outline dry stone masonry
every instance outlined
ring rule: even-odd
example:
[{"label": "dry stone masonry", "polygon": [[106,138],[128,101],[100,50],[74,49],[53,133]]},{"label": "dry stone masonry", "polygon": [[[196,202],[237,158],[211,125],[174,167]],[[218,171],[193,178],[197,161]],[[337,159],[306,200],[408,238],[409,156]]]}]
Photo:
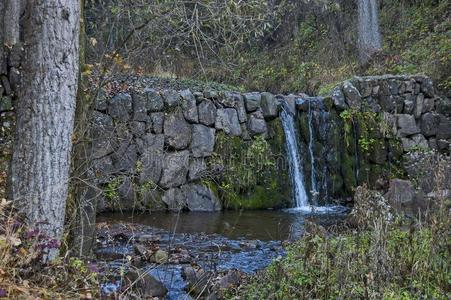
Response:
[{"label": "dry stone masonry", "polygon": [[[280,168],[270,168],[259,170],[246,170],[246,161],[239,165],[229,165],[225,158],[233,159],[234,153],[221,152],[226,144],[236,151],[260,151],[257,141],[269,146],[272,152],[284,157],[284,137],[279,118],[282,102],[287,102],[286,109],[297,115],[298,132],[307,187],[310,198],[320,203],[333,199],[350,197],[353,188],[364,181],[374,186],[381,177],[389,177],[388,173],[399,167],[403,154],[413,150],[432,149],[449,153],[451,140],[451,100],[438,97],[430,79],[424,76],[388,76],[356,77],[339,85],[326,97],[309,97],[305,95],[275,95],[265,92],[242,93],[229,91],[165,90],[152,87],[132,88],[112,94],[100,93],[91,116],[90,134],[92,138],[91,154],[94,159],[92,167],[96,185],[101,192],[98,203],[98,210],[168,210],[215,211],[230,207],[263,208],[291,206],[291,196],[289,192],[286,161],[277,163]],[[243,185],[238,181],[229,193],[230,186],[223,184],[226,172],[237,172],[238,178],[243,172],[264,178],[259,182]]]}]

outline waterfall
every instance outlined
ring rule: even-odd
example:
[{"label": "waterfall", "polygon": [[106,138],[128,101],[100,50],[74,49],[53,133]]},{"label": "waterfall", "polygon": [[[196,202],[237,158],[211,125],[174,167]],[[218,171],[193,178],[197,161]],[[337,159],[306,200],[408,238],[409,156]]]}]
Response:
[{"label": "waterfall", "polygon": [[309,100],[308,103],[308,115],[309,137],[309,145],[308,147],[310,155],[311,167],[311,191],[312,199],[314,204],[317,204],[317,197],[319,193],[317,187],[317,179],[315,166],[314,147],[315,138],[314,133],[313,126],[312,121],[313,123],[313,111],[311,108],[311,100]]},{"label": "waterfall", "polygon": [[289,169],[290,177],[292,182],[293,192],[293,197],[295,201],[296,208],[302,208],[308,206],[308,199],[304,184],[304,179],[302,166],[299,157],[297,140],[297,136],[295,128],[294,117],[286,106],[286,102],[282,106],[281,116],[281,120],[285,135],[285,142],[286,146]]},{"label": "waterfall", "polygon": [[[304,183],[304,172],[300,157],[295,124],[295,116],[291,113],[287,103],[282,101],[282,109],[280,117],[285,136],[285,141],[290,178],[292,183],[293,195],[295,206],[290,211],[306,213],[340,213],[346,211],[344,207],[337,205],[315,206],[309,204],[309,200],[306,191]],[[313,202],[316,205],[316,199],[319,195],[314,156],[314,126],[316,125],[313,121],[313,113],[310,107],[309,101],[309,136],[310,134],[309,148],[312,171],[311,175]],[[321,113],[321,119],[319,131],[322,136],[318,138],[326,138],[328,127],[328,113],[322,110]],[[326,193],[327,195],[327,183],[325,183]],[[321,159],[326,154],[321,153]],[[322,103],[314,103],[322,106]],[[327,174],[325,170],[323,174]],[[324,177],[323,180],[327,181]]]},{"label": "waterfall", "polygon": [[360,59],[363,64],[375,53],[381,49],[381,38],[379,29],[378,10],[378,0],[358,0],[358,35],[359,45]]}]

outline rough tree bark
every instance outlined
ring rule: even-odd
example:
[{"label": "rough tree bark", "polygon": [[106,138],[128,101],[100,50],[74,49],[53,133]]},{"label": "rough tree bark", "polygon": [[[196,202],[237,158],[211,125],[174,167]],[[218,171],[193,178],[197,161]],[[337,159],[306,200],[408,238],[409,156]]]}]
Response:
[{"label": "rough tree bark", "polygon": [[11,46],[19,42],[20,30],[21,1],[22,0],[6,0],[4,6],[5,6],[4,11],[4,18],[3,22],[4,30],[4,44]]},{"label": "rough tree bark", "polygon": [[[77,139],[74,145],[72,167],[71,199],[75,206],[71,218],[70,223],[74,225],[71,230],[72,242],[71,249],[76,256],[90,256],[95,240],[95,228],[97,199],[100,193],[96,187],[95,176],[92,169],[92,158],[90,154],[91,144],[88,136],[89,114],[92,108],[92,99],[85,90],[90,90],[87,88],[88,82],[80,72],[79,84],[79,88],[77,96],[77,107],[75,117],[75,134]],[[86,38],[84,22],[84,0],[81,0],[80,45],[80,68],[83,69],[85,64],[85,60]]]},{"label": "rough tree bark", "polygon": [[[78,53],[80,9],[78,0],[59,0],[53,1],[29,0],[26,7],[28,18],[24,23],[25,57],[23,63],[22,87],[18,94],[16,132],[11,165],[11,183],[12,195],[15,205],[27,218],[29,225],[36,227],[49,237],[60,241],[62,235],[68,186],[73,127],[78,78]],[[49,256],[50,260],[58,254],[57,249],[51,249]]]}]

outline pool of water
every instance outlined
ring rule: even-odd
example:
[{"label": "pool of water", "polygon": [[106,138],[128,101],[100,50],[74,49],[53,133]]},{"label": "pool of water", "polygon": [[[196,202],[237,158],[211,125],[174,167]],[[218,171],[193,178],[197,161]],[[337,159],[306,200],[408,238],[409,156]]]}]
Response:
[{"label": "pool of water", "polygon": [[303,232],[306,219],[325,226],[329,226],[339,223],[345,216],[343,209],[331,209],[329,210],[318,210],[317,213],[308,210],[302,211],[291,210],[285,211],[228,211],[213,213],[189,212],[172,213],[168,212],[156,212],[144,214],[118,213],[109,213],[98,216],[97,222],[117,222],[136,223],[166,230],[172,233],[194,233],[219,234],[231,239],[246,239],[267,241],[274,240],[293,240],[299,238]]}]

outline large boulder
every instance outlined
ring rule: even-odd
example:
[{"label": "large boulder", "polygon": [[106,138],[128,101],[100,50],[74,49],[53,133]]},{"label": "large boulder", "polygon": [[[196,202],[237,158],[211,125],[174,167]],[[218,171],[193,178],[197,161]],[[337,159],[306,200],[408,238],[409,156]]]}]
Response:
[{"label": "large boulder", "polygon": [[254,92],[250,93],[245,93],[244,95],[245,105],[247,112],[251,112],[256,111],[259,107],[260,109],[261,101],[261,94],[257,92]]},{"label": "large boulder", "polygon": [[152,134],[147,134],[140,140],[138,144],[138,148],[142,154],[140,159],[141,165],[140,175],[139,180],[141,184],[148,182],[157,183],[161,177],[163,157],[164,143],[164,136],[161,134],[156,135]]},{"label": "large boulder", "polygon": [[191,149],[194,158],[202,157],[206,157],[211,155],[214,149],[215,141],[215,135],[216,129],[212,128],[199,124],[193,125]]},{"label": "large boulder", "polygon": [[208,170],[206,162],[203,158],[195,158],[190,161],[188,177],[190,181],[192,181],[200,179],[208,174]]},{"label": "large boulder", "polygon": [[133,105],[132,103],[133,113],[133,120],[136,121],[145,122],[149,122],[150,120],[149,116],[147,114],[147,98],[145,93],[140,93],[142,92],[134,91],[132,95]]},{"label": "large boulder", "polygon": [[241,134],[241,129],[236,110],[232,108],[226,108],[224,109],[218,109],[215,124],[216,129],[221,130],[223,130],[227,135],[236,136],[240,136]]},{"label": "large boulder", "polygon": [[411,181],[407,180],[397,179],[390,180],[389,190],[384,196],[388,201],[391,207],[395,209],[396,211],[411,214],[409,213],[415,214],[419,211],[423,211],[427,207],[427,203],[422,192],[416,190]]},{"label": "large boulder", "polygon": [[204,211],[208,212],[221,210],[221,205],[219,201],[212,191],[207,187],[197,184],[188,184],[181,187],[181,189],[185,196],[187,206],[190,211]]},{"label": "large boulder", "polygon": [[180,92],[180,94],[182,98],[182,104],[183,114],[185,118],[188,122],[197,123],[199,122],[198,109],[197,110],[196,100],[194,96],[189,89]]},{"label": "large boulder", "polygon": [[332,91],[331,96],[335,107],[340,111],[347,109],[348,106],[347,105],[345,101],[345,97],[343,91],[342,91],[340,86],[336,86]]},{"label": "large boulder", "polygon": [[133,291],[143,299],[153,299],[153,297],[162,298],[167,294],[167,290],[163,283],[154,278],[153,276],[146,272],[138,269],[139,270],[135,270],[129,271],[125,277],[125,286],[131,286]]},{"label": "large boulder", "polygon": [[258,111],[251,114],[248,120],[247,127],[249,134],[252,136],[256,135],[261,134],[267,135],[268,129],[265,120],[261,111]]},{"label": "large boulder", "polygon": [[191,127],[189,123],[187,123],[182,113],[178,112],[175,112],[170,114],[166,115],[164,124],[164,128],[165,142],[168,146],[173,148],[179,150],[187,148],[191,141]]},{"label": "large boulder", "polygon": [[178,211],[184,209],[186,206],[186,199],[184,194],[180,188],[172,188],[164,192],[162,199],[163,202],[167,205],[167,209],[174,211]]},{"label": "large boulder", "polygon": [[428,137],[436,135],[440,122],[440,117],[438,114],[429,112],[424,114],[421,117],[421,133],[426,137]]},{"label": "large boulder", "polygon": [[129,120],[130,118],[130,114],[132,111],[132,97],[127,93],[120,93],[116,95],[111,99],[110,99],[108,107],[108,114],[112,117],[120,121],[125,122]]},{"label": "large boulder", "polygon": [[356,87],[349,81],[345,81],[342,86],[342,90],[344,94],[346,103],[352,108],[360,109],[361,107],[362,101],[360,93]]},{"label": "large boulder", "polygon": [[278,111],[279,105],[278,107],[278,102],[273,94],[265,92],[261,94],[261,107],[263,114],[264,118],[273,118],[278,116]]},{"label": "large boulder", "polygon": [[440,115],[440,122],[439,126],[437,130],[437,138],[446,140],[451,138],[451,119],[448,118],[443,115]]},{"label": "large boulder", "polygon": [[137,158],[137,148],[135,144],[131,144],[127,141],[124,141],[115,152],[111,155],[113,163],[114,168],[116,172],[124,172],[133,173],[135,169]]},{"label": "large boulder", "polygon": [[164,103],[163,99],[159,93],[156,90],[152,89],[145,89],[144,92],[146,96],[147,100],[146,106],[147,110],[151,112],[155,112],[162,111],[164,108]]},{"label": "large boulder", "polygon": [[404,137],[419,133],[420,131],[416,123],[414,116],[406,114],[397,114],[398,134],[402,137]]},{"label": "large boulder", "polygon": [[214,125],[216,118],[216,107],[212,101],[207,99],[204,99],[198,106],[198,116],[199,122],[205,125],[209,126]]},{"label": "large boulder", "polygon": [[418,149],[422,149],[425,150],[429,148],[429,146],[428,142],[422,134],[416,134],[414,135],[409,137],[405,137],[401,138],[401,140],[404,151],[410,151]]},{"label": "large boulder", "polygon": [[172,108],[178,106],[180,103],[180,95],[177,91],[171,90],[166,90],[162,92],[162,96],[164,101],[164,106],[167,108]]},{"label": "large boulder", "polygon": [[166,153],[163,163],[163,170],[162,175],[160,180],[160,184],[163,188],[167,188],[176,187],[182,185],[186,182],[189,165],[189,151],[185,150],[180,152]]},{"label": "large boulder", "polygon": [[92,146],[91,155],[95,158],[99,158],[104,156],[113,152],[113,148],[112,139],[114,135],[114,128],[113,121],[111,117],[107,115],[97,111],[93,111],[91,116],[90,135],[92,139]]},{"label": "large boulder", "polygon": [[152,124],[152,129],[153,133],[158,134],[159,134],[163,133],[163,129],[165,116],[163,112],[153,112],[155,113],[151,113],[150,116]]}]

